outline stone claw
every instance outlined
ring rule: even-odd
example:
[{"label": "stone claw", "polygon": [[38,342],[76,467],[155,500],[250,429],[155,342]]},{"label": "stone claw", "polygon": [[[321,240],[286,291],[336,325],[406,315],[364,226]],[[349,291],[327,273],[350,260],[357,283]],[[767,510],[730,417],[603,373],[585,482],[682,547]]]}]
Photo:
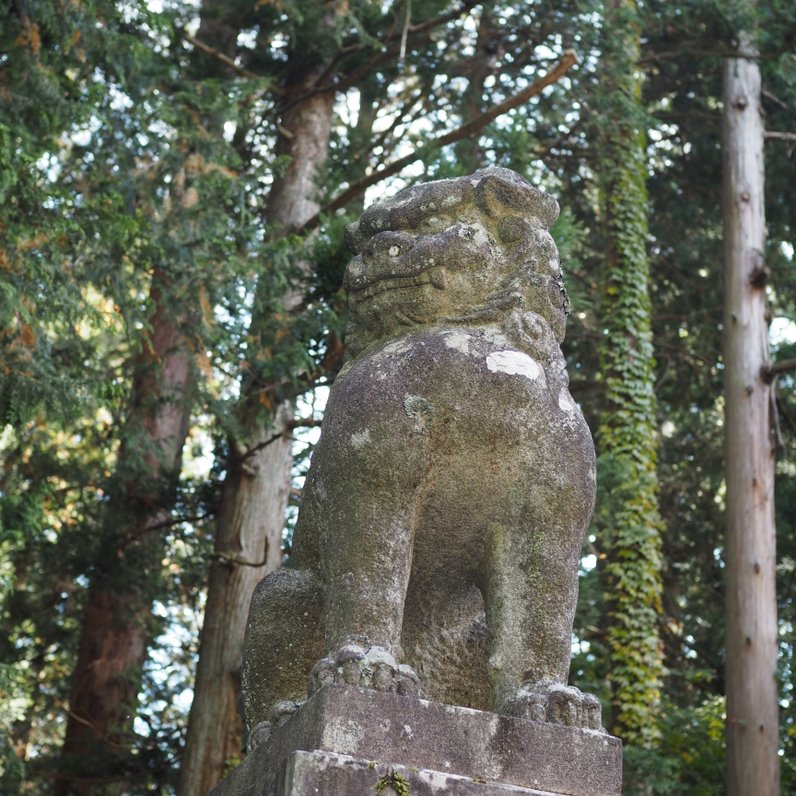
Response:
[{"label": "stone claw", "polygon": [[249,733],[247,744],[247,750],[249,753],[267,741],[273,730],[285,724],[289,719],[300,707],[304,703],[291,700],[283,700],[274,704],[268,712],[268,719],[256,724]]},{"label": "stone claw", "polygon": [[325,657],[318,661],[313,668],[310,676],[309,689],[309,694],[313,694],[325,685],[329,685],[335,683],[335,660],[330,657]]},{"label": "stone claw", "polygon": [[602,731],[601,712],[601,704],[594,695],[583,693],[579,689],[549,680],[542,680],[535,683],[525,683],[515,696],[506,702],[501,713],[531,720]]},{"label": "stone claw", "polygon": [[395,687],[390,689],[403,696],[416,697],[422,696],[420,684],[418,676],[412,667],[403,664],[398,667],[398,675],[394,683]]},{"label": "stone claw", "polygon": [[270,721],[261,721],[255,725],[249,733],[247,744],[247,752],[250,753],[256,748],[267,741],[271,734],[272,728]]},{"label": "stone claw", "polygon": [[582,709],[582,713],[584,721],[583,726],[595,730],[602,730],[602,707],[598,698],[592,694],[583,693]]},{"label": "stone claw", "polygon": [[395,670],[389,665],[380,661],[373,668],[371,680],[371,687],[378,691],[386,692],[390,691],[396,674]]},{"label": "stone claw", "polygon": [[289,718],[296,712],[303,703],[291,700],[283,700],[274,704],[268,715],[268,721],[271,725],[272,729],[276,729],[286,723]]},{"label": "stone claw", "polygon": [[332,656],[327,656],[316,663],[310,678],[310,694],[329,684],[340,684],[370,688],[379,691],[396,693],[408,696],[420,696],[419,678],[411,667],[399,664],[388,650],[375,646],[366,648],[348,643]]}]

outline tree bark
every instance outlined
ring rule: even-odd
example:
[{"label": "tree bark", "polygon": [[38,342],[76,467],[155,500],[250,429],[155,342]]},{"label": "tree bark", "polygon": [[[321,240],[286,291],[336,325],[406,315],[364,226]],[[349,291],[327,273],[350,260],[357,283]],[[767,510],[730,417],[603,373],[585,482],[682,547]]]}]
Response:
[{"label": "tree bark", "polygon": [[[250,387],[243,396],[240,416],[244,434],[232,447],[217,524],[215,553],[211,568],[194,694],[178,793],[182,796],[202,796],[224,776],[226,765],[241,757],[242,721],[237,708],[242,645],[250,597],[258,581],[281,564],[281,541],[290,489],[293,459],[290,431],[294,408],[290,400],[275,403],[270,425],[263,422],[259,395]],[[318,211],[318,174],[327,157],[334,93],[314,94],[282,115],[276,155],[290,157],[288,168],[273,183],[266,210],[268,224],[279,234],[304,223]],[[287,97],[307,94],[317,75],[314,70],[294,76],[286,90]],[[304,299],[303,286],[297,286],[284,295],[281,302],[286,321]],[[262,318],[253,317],[250,339],[257,340],[263,336]]]},{"label": "tree bark", "polygon": [[155,310],[135,363],[131,406],[118,457],[97,566],[90,587],[72,685],[69,714],[60,770],[54,786],[54,794],[91,793],[98,780],[122,781],[129,776],[125,734],[129,732],[132,710],[137,700],[141,666],[145,660],[150,633],[151,608],[161,568],[163,528],[170,516],[195,387],[192,345],[185,335],[192,316],[183,303],[183,313],[175,317],[172,289],[164,271],[155,270],[150,291]]},{"label": "tree bark", "polygon": [[[461,117],[464,122],[477,118],[481,113],[486,78],[495,71],[490,62],[491,55],[489,51],[494,33],[489,7],[483,6],[479,21],[474,55],[468,60],[465,75],[468,81],[467,90],[463,95],[460,107]],[[480,135],[476,133],[455,144],[456,159],[464,175],[472,172],[483,166],[483,153],[480,147]]]},{"label": "tree bark", "polygon": [[777,609],[775,587],[774,450],[771,431],[771,389],[764,376],[769,366],[768,330],[763,255],[765,236],[764,199],[764,133],[761,103],[761,77],[751,36],[741,33],[738,57],[726,59],[724,69],[724,250],[725,286],[724,309],[726,526],[726,589],[727,793],[731,796],[773,796],[779,792],[777,650]]}]

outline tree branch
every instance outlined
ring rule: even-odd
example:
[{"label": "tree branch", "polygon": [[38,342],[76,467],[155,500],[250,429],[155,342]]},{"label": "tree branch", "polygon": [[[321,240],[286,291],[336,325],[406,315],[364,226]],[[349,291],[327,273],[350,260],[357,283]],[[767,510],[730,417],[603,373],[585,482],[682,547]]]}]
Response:
[{"label": "tree branch", "polygon": [[[401,39],[405,28],[409,35],[414,35],[432,30],[460,17],[477,5],[480,0],[465,0],[451,10],[441,15],[413,25],[404,23],[401,29]],[[341,55],[346,55],[368,48],[368,44],[359,40],[355,40],[344,45],[340,52]],[[383,41],[384,45],[392,44],[398,36],[393,26]]]},{"label": "tree branch", "polygon": [[[431,141],[430,146],[437,149],[477,133],[495,119],[540,93],[548,86],[560,80],[578,61],[576,53],[572,50],[567,50],[554,69],[505,101],[492,106],[486,111],[460,127]],[[408,165],[421,158],[421,154],[416,150],[409,154],[360,179],[327,204],[316,214],[306,222],[292,230],[296,233],[305,233],[317,228],[323,216],[334,212],[362,194],[367,188],[403,170]]]},{"label": "tree branch", "polygon": [[[234,60],[219,50],[186,33],[184,39],[201,51],[224,64],[238,74],[244,77],[260,80],[261,76],[246,69],[235,63]],[[277,91],[274,87],[272,90]]]},{"label": "tree branch", "polygon": [[14,0],[13,4],[16,10],[25,31],[30,34],[32,27],[31,19],[26,10],[25,4],[18,0]]},{"label": "tree branch", "polygon": [[796,142],[796,133],[787,132],[771,131],[764,131],[764,139],[769,139],[784,140],[789,141]]},{"label": "tree branch", "polygon": [[[317,84],[307,93],[294,97],[279,109],[283,113],[288,109],[303,102],[316,94],[330,92],[340,93],[352,86],[358,85],[364,77],[372,73],[377,67],[393,58],[398,51],[396,43],[398,35],[392,28],[383,41],[383,48],[374,52],[371,58],[348,73],[339,74],[336,80],[323,83],[337,64],[346,56],[366,49],[371,45],[361,41],[341,48],[320,76]],[[478,0],[466,0],[450,12],[430,20],[408,27],[408,37],[412,42],[432,32],[435,28],[464,14],[477,4]]]},{"label": "tree branch", "polygon": [[773,363],[772,365],[765,369],[762,375],[764,379],[769,384],[778,374],[793,370],[796,370],[796,358],[792,358]]},{"label": "tree branch", "polygon": [[314,428],[322,426],[322,419],[318,418],[298,418],[289,422],[287,426],[291,429],[304,428]]},{"label": "tree branch", "polygon": [[789,426],[792,433],[796,434],[796,420],[790,412],[784,400],[776,393],[775,398],[776,406],[780,414],[784,416]]},{"label": "tree branch", "polygon": [[762,93],[763,97],[769,100],[783,109],[789,112],[791,111],[790,106],[785,102],[777,96],[767,90],[763,90]]},{"label": "tree branch", "polygon": [[411,0],[406,0],[406,9],[405,20],[402,32],[400,44],[399,57],[400,61],[404,60],[406,56],[406,49],[409,30],[411,23]]},{"label": "tree branch", "polygon": [[247,447],[244,454],[240,456],[240,463],[244,463],[258,452],[284,437],[289,436],[289,429],[286,429],[270,436],[264,440],[250,447]]},{"label": "tree branch", "polygon": [[579,60],[574,50],[567,50],[553,70],[510,98],[493,106],[478,117],[459,128],[439,138],[439,146],[444,146],[459,140],[479,131],[495,119],[540,93],[545,88],[561,79]]},{"label": "tree branch", "polygon": [[254,562],[228,555],[224,553],[215,552],[209,555],[212,560],[218,561],[225,566],[242,566],[258,568],[264,566],[267,562],[267,558],[260,561]]},{"label": "tree branch", "polygon": [[695,57],[718,57],[722,58],[733,57],[747,57],[745,56],[739,56],[738,51],[732,48],[723,48],[719,47],[714,49],[686,49],[680,48],[670,51],[650,52],[640,57],[637,62],[637,66],[643,66],[660,61],[669,60],[681,60],[684,56]]}]

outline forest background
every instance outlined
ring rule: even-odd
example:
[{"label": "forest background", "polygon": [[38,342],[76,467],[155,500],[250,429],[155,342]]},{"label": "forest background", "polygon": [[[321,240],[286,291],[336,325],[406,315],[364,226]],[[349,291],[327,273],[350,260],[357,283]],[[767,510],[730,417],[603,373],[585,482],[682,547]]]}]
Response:
[{"label": "forest background", "polygon": [[15,0],[0,9],[0,784],[1,793],[203,793],[241,759],[242,731],[236,705],[243,628],[253,584],[290,554],[290,531],[323,398],[343,359],[345,228],[368,202],[416,180],[457,176],[491,164],[513,168],[556,196],[563,210],[555,229],[573,309],[565,344],[573,390],[597,438],[600,497],[584,551],[580,603],[573,640],[572,682],[602,697],[608,727],[625,739],[627,793],[715,794],[724,792],[726,689],[724,652],[725,516],[722,326],[722,68],[748,33],[758,49],[766,132],[766,241],[762,284],[770,309],[771,439],[776,448],[777,602],[779,734],[782,792],[796,792],[796,709],[793,686],[796,573],[796,324],[792,193],[796,180],[796,10],[791,2],[515,2],[248,0],[123,0]]}]

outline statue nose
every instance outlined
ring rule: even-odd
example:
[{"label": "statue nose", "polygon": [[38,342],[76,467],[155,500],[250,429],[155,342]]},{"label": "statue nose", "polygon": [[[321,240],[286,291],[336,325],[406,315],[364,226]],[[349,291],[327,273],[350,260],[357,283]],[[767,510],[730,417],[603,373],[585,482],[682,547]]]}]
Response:
[{"label": "statue nose", "polygon": [[422,266],[408,258],[402,258],[415,247],[415,237],[407,233],[392,230],[379,233],[371,238],[362,249],[362,254],[354,258],[349,264],[344,277],[344,288],[350,293],[360,290],[377,281],[384,279],[410,277],[415,276],[422,271]]}]

